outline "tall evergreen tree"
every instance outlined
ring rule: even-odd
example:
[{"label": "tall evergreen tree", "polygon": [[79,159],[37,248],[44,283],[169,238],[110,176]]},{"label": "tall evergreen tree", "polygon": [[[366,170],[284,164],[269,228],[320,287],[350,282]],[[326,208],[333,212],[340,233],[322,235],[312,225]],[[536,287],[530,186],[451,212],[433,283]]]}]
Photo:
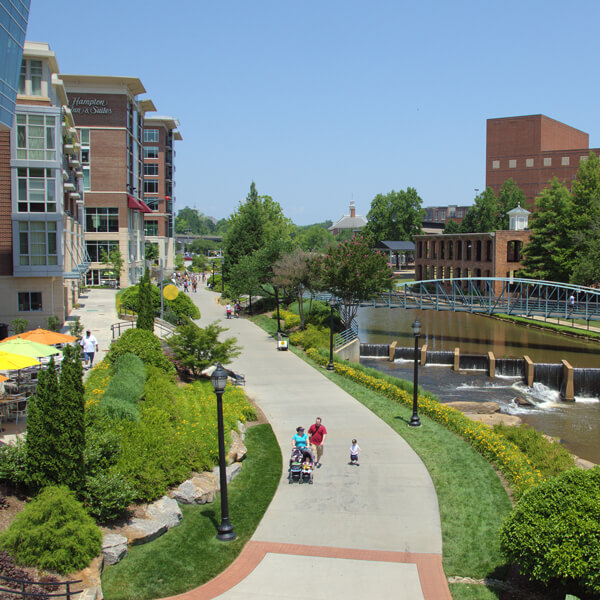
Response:
[{"label": "tall evergreen tree", "polygon": [[25,447],[26,451],[27,477],[29,484],[35,491],[45,486],[57,484],[61,481],[63,465],[60,457],[61,425],[57,420],[55,411],[56,405],[60,400],[59,395],[59,386],[56,367],[52,358],[46,368],[40,371],[35,395],[28,402],[27,434]]},{"label": "tall evergreen tree", "polygon": [[152,294],[149,270],[147,267],[139,284],[138,305],[136,328],[145,329],[153,332],[154,326],[154,318],[155,314],[152,299]]}]

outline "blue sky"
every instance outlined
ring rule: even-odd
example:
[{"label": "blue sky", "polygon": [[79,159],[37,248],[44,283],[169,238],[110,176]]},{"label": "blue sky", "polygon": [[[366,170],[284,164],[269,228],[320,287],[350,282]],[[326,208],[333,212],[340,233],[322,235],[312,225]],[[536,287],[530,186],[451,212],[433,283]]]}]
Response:
[{"label": "blue sky", "polygon": [[61,72],[140,77],[159,114],[177,117],[184,140],[177,144],[176,208],[191,206],[218,219],[229,215],[246,196],[253,179],[260,194],[270,194],[297,225],[341,218],[353,198],[359,214],[366,215],[374,195],[415,186],[425,205],[472,204],[476,189],[485,186],[485,135],[487,118],[541,113],[589,133],[591,148],[600,145],[597,61],[600,39],[596,32],[600,10],[599,0],[583,0],[571,6],[562,0],[446,1],[284,1],[124,0],[116,1],[32,0],[27,40],[48,42],[56,53]]}]

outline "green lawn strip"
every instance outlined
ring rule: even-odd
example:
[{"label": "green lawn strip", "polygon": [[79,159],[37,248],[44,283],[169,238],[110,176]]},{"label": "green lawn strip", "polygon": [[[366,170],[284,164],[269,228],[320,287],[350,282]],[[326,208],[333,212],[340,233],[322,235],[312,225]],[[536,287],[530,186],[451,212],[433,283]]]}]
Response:
[{"label": "green lawn strip", "polygon": [[258,425],[248,429],[245,442],[249,451],[241,473],[228,487],[229,510],[231,522],[238,537],[234,542],[220,542],[215,539],[216,529],[220,521],[220,496],[211,504],[192,506],[182,506],[183,519],[179,525],[151,543],[130,548],[125,559],[116,565],[106,568],[102,577],[102,588],[106,600],[143,600],[179,594],[206,583],[227,568],[239,554],[256,529],[276,490],[282,471],[282,458],[276,439],[269,425]]},{"label": "green lawn strip", "polygon": [[565,333],[574,336],[590,339],[594,341],[600,341],[600,333],[592,330],[585,330],[581,327],[575,327],[567,324],[573,322],[582,326],[587,326],[586,320],[576,319],[572,322],[571,319],[564,319],[565,324],[560,324],[510,315],[498,313],[492,317],[502,320],[529,325],[542,329],[560,333]]},{"label": "green lawn strip", "polygon": [[458,583],[451,583],[449,586],[453,600],[499,600],[501,596],[501,592],[497,589],[489,588],[483,585]]}]

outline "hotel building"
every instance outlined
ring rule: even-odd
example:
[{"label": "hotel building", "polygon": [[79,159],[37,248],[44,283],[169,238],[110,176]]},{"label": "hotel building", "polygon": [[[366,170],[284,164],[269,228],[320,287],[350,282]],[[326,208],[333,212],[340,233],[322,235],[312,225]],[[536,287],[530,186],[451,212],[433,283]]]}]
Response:
[{"label": "hotel building", "polygon": [[164,268],[170,270],[174,269],[175,246],[174,241],[174,210],[175,198],[174,191],[175,183],[174,179],[175,169],[174,160],[175,156],[174,141],[183,139],[178,129],[179,123],[174,117],[153,115],[144,119],[143,150],[143,201],[153,211],[144,215],[144,229],[146,244],[154,244],[158,246],[159,258]]},{"label": "hotel building", "polygon": [[101,261],[104,252],[109,256],[113,250],[119,250],[124,263],[120,274],[112,273],[109,279],[118,279],[118,283],[124,287],[138,282],[144,271],[144,213],[153,212],[143,201],[143,125],[146,112],[155,110],[152,100],[136,98],[146,91],[140,80],[132,77],[81,75],[62,75],[81,142],[81,157],[85,195],[85,239],[91,267],[87,274],[87,284],[98,285],[104,282],[108,266]]},{"label": "hotel building", "polygon": [[0,178],[10,183],[0,189],[0,320],[8,323],[18,317],[27,319],[29,327],[47,326],[47,318],[53,315],[64,321],[78,296],[80,279],[86,268],[83,240],[83,220],[82,173],[79,160],[80,147],[55,56],[47,44],[25,42],[19,80],[14,125],[9,133],[0,133],[1,140],[9,139],[8,152],[0,152]]},{"label": "hotel building", "polygon": [[[487,119],[486,166],[486,185],[492,188],[496,194],[505,181],[512,178],[525,194],[528,207],[533,207],[534,199],[548,184],[555,176],[570,188],[570,183],[575,177],[581,161],[587,159],[590,151],[588,134],[540,114],[536,115]],[[596,154],[600,154],[600,149],[592,149]]]}]

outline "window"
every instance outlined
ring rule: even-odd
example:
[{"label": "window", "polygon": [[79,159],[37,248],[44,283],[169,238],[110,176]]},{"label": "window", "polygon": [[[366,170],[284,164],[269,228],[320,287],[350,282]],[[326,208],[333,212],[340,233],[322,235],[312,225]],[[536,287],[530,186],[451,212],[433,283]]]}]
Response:
[{"label": "window", "polygon": [[570,162],[570,158],[568,156],[566,157],[562,157],[561,160],[561,166],[569,166]]},{"label": "window", "polygon": [[37,312],[42,311],[42,296],[41,292],[18,292],[18,310],[21,312]]},{"label": "window", "polygon": [[101,262],[101,258],[104,251],[108,256],[113,251],[119,249],[119,242],[110,240],[98,240],[96,241],[86,241],[86,248],[91,261],[94,262]]},{"label": "window", "polygon": [[586,155],[584,156],[580,156],[580,163],[586,162],[589,157]]},{"label": "window", "polygon": [[84,191],[88,191],[91,189],[90,184],[90,167],[88,166],[83,166],[82,170],[83,172],[83,187]]},{"label": "window", "polygon": [[152,146],[147,146],[149,147],[144,147],[144,154],[143,152],[144,159],[157,159],[158,157],[158,147]]},{"label": "window", "polygon": [[145,220],[144,223],[144,236],[158,236],[158,220]]},{"label": "window", "polygon": [[81,128],[79,131],[80,141],[82,146],[89,146],[90,144],[90,130],[86,128]]},{"label": "window", "polygon": [[158,206],[159,202],[157,198],[146,198],[145,196],[144,201],[145,203],[151,210],[156,211],[158,210]]},{"label": "window", "polygon": [[500,167],[500,161],[498,160],[493,160],[492,163],[492,168],[495,169],[499,169]]},{"label": "window", "polygon": [[543,166],[546,167],[550,167],[552,164],[552,158],[550,157],[544,157],[543,162]]},{"label": "window", "polygon": [[56,121],[56,117],[52,116],[37,114],[16,114],[17,126],[17,159],[40,160],[56,160],[56,142],[55,137]]},{"label": "window", "polygon": [[19,222],[19,264],[23,266],[58,265],[57,246],[57,229],[56,222],[50,221],[34,221],[30,222]]},{"label": "window", "polygon": [[18,182],[18,212],[43,212],[56,213],[55,174],[54,169],[24,168],[18,168],[17,172]]},{"label": "window", "polygon": [[23,60],[20,73],[18,93],[35,96],[42,96],[41,88],[43,68],[41,60]]},{"label": "window", "polygon": [[158,142],[159,140],[159,130],[157,129],[145,129],[144,132],[143,141],[146,142]]},{"label": "window", "polygon": [[118,208],[110,208],[101,207],[97,208],[86,208],[86,232],[118,232]]},{"label": "window", "polygon": [[144,164],[144,175],[147,176],[158,176],[158,169],[159,165],[157,164]]},{"label": "window", "polygon": [[526,167],[533,167],[534,165],[534,159],[532,158],[527,158],[526,161]]},{"label": "window", "polygon": [[153,194],[158,194],[158,180],[144,180],[144,193]]},{"label": "window", "polygon": [[510,160],[509,161],[509,168],[516,168],[516,159],[512,159]]}]

